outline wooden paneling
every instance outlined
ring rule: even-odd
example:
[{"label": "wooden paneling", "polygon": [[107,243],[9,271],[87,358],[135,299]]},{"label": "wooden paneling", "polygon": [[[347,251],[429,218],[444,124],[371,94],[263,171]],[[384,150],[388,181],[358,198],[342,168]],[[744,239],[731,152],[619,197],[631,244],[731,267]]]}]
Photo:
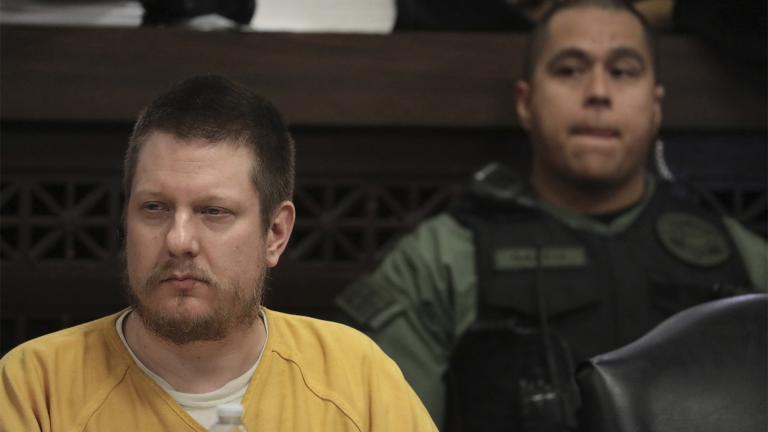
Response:
[{"label": "wooden paneling", "polygon": [[[7,120],[46,120],[130,122],[143,105],[172,82],[191,74],[212,72],[221,73],[248,84],[273,99],[294,125],[335,126],[397,126],[486,128],[516,128],[513,104],[513,84],[519,74],[524,34],[399,33],[390,35],[235,33],[214,33],[156,29],[3,26],[0,30],[2,45],[0,116]],[[722,57],[690,38],[666,35],[660,39],[660,78],[667,88],[664,125],[670,129],[766,129],[765,76]]]}]

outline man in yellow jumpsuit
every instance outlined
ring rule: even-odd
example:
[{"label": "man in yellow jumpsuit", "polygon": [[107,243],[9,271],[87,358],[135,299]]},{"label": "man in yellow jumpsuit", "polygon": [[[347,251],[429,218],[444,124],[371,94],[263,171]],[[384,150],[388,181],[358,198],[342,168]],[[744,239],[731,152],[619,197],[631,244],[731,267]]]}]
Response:
[{"label": "man in yellow jumpsuit", "polygon": [[295,208],[291,201],[294,178],[294,145],[280,114],[271,104],[248,89],[216,75],[189,78],[156,99],[139,115],[125,158],[126,279],[133,306],[111,316],[35,339],[17,347],[0,360],[0,431],[206,431],[216,420],[216,406],[226,403],[241,403],[244,407],[243,421],[249,431],[433,431],[436,426],[396,365],[367,337],[343,325],[275,312],[260,306],[267,270],[277,265],[294,226]]}]

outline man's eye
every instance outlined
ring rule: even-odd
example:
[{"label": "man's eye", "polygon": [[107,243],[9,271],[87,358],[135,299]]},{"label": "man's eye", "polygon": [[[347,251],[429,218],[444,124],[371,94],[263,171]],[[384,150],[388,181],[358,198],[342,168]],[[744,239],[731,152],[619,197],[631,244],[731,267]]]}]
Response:
[{"label": "man's eye", "polygon": [[147,202],[142,204],[142,210],[152,213],[162,212],[163,211],[167,209],[167,208],[164,204],[157,202]]},{"label": "man's eye", "polygon": [[232,213],[225,209],[217,207],[208,207],[203,209],[202,213],[208,216],[223,216]]}]

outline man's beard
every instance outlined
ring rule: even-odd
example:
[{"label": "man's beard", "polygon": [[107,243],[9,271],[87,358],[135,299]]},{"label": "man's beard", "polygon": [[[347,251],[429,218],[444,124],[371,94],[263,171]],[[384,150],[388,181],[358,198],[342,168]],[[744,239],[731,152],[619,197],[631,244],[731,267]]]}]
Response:
[{"label": "man's beard", "polygon": [[[216,341],[224,339],[233,329],[250,327],[258,317],[266,278],[266,266],[251,283],[250,289],[244,290],[239,283],[223,284],[211,273],[198,267],[191,261],[180,263],[174,260],[168,260],[162,265],[154,268],[143,284],[130,280],[126,271],[126,288],[131,305],[146,327],[160,337],[178,345],[204,341]],[[171,277],[175,271],[186,274],[207,284],[209,288],[217,294],[211,311],[203,315],[187,316],[171,311],[164,311],[145,301],[158,287],[162,281]],[[134,282],[141,287],[133,286]]]}]

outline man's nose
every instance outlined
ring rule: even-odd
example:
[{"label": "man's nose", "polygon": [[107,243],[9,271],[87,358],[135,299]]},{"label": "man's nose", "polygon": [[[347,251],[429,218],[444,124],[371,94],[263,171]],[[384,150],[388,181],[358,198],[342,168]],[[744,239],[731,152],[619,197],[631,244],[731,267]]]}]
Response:
[{"label": "man's nose", "polygon": [[168,252],[171,256],[176,258],[189,257],[195,257],[199,252],[199,241],[194,216],[188,212],[177,211],[174,215],[171,225],[166,235],[166,241]]},{"label": "man's nose", "polygon": [[610,78],[607,73],[607,72],[599,68],[596,68],[588,74],[586,82],[585,95],[584,103],[586,107],[597,108],[610,108],[612,103],[610,91]]}]

